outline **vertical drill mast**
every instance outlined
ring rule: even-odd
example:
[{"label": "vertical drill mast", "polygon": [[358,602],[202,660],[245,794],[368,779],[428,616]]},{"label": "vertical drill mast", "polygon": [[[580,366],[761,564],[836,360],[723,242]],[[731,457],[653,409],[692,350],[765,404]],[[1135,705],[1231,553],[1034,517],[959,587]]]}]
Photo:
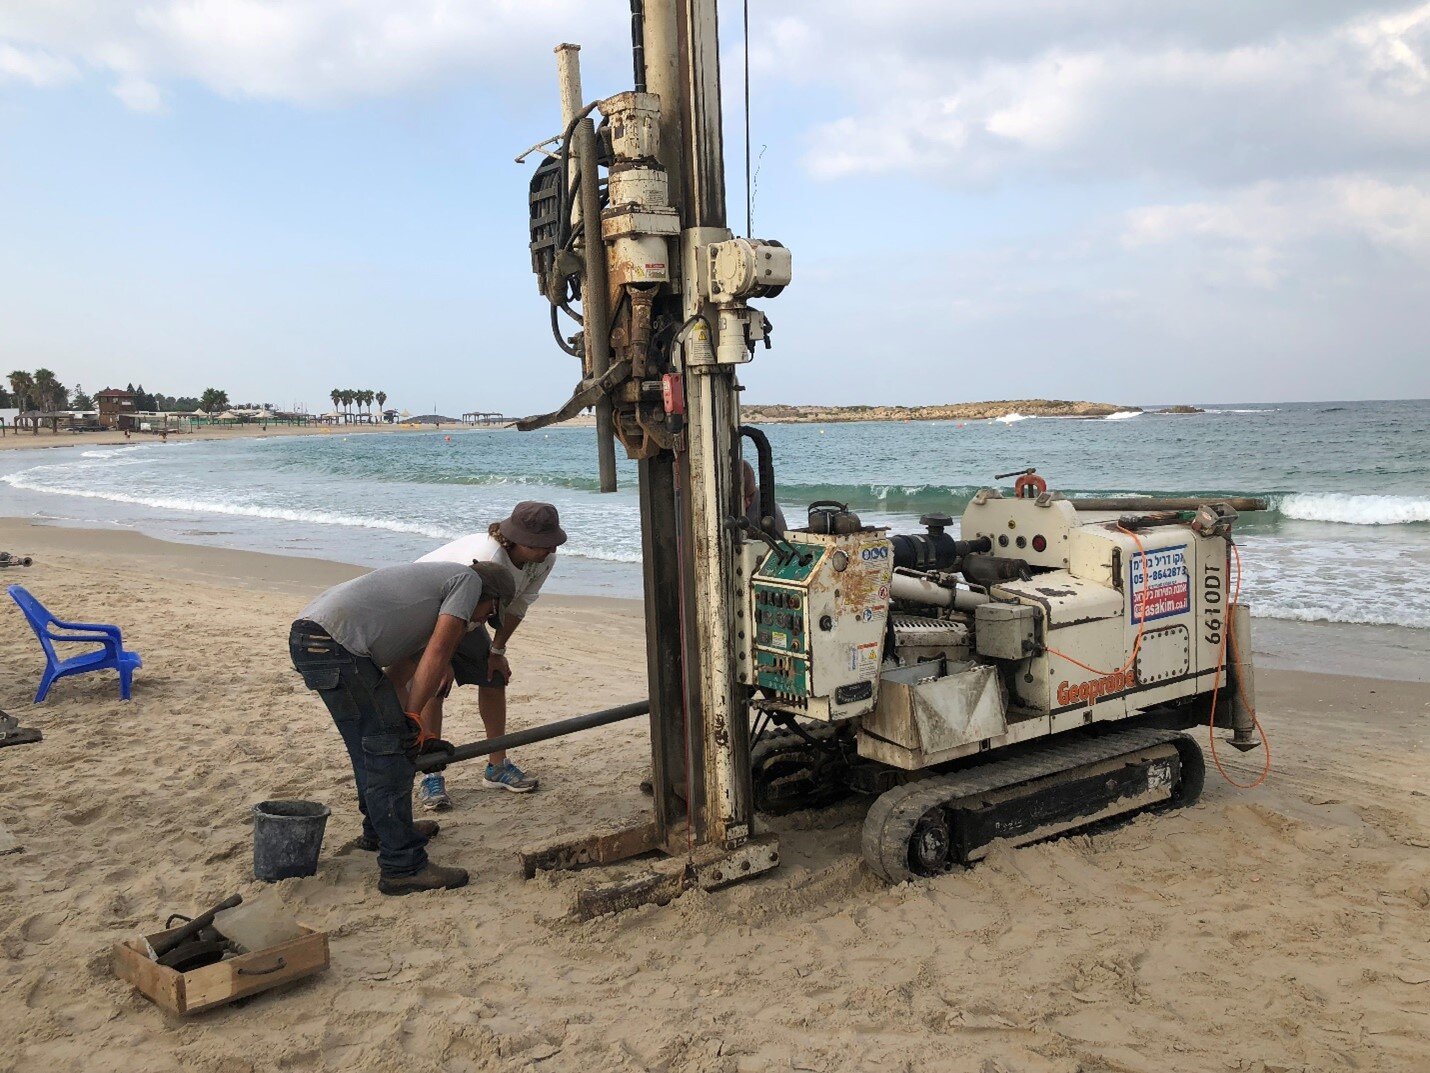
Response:
[{"label": "vertical drill mast", "polygon": [[[726,221],[716,0],[649,0],[634,3],[638,90],[609,97],[599,105],[610,150],[606,205],[597,224],[589,207],[595,184],[581,168],[581,218],[588,264],[599,233],[606,272],[587,270],[580,282],[583,308],[596,311],[585,324],[586,377],[569,406],[609,400],[615,432],[639,466],[655,820],[615,833],[567,840],[524,853],[527,870],[603,863],[648,850],[663,850],[679,868],[655,871],[633,889],[630,883],[583,892],[583,911],[596,912],[667,897],[692,882],[711,888],[772,868],[778,860],[774,836],[753,836],[747,688],[739,673],[745,610],[739,571],[743,498],[739,469],[738,365],[750,360],[755,343],[766,338],[767,320],[744,299],[777,294],[789,278],[789,253],[777,244],[733,238]],[[598,342],[604,312],[609,312],[609,353],[591,354]],[[565,108],[567,136],[581,132],[573,103]],[[589,142],[576,141],[577,160],[586,161]]]}]

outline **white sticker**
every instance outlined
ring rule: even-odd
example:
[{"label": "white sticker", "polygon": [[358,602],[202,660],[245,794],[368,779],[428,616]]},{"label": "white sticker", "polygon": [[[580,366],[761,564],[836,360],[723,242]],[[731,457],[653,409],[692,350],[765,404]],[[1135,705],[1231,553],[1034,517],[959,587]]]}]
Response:
[{"label": "white sticker", "polygon": [[873,680],[878,674],[882,642],[872,642],[864,644],[851,645],[849,651],[850,669],[859,680]]}]

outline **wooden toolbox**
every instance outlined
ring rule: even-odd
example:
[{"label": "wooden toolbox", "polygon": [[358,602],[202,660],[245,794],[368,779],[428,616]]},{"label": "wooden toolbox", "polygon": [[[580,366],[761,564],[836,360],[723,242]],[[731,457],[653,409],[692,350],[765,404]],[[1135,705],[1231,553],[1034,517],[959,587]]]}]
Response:
[{"label": "wooden toolbox", "polygon": [[161,1008],[178,1015],[187,1015],[216,1007],[325,970],[330,965],[327,933],[300,924],[303,935],[278,945],[241,955],[183,973],[156,963],[149,958],[144,943],[156,941],[171,933],[167,931],[116,943],[114,947],[114,968],[118,977],[129,982]]}]

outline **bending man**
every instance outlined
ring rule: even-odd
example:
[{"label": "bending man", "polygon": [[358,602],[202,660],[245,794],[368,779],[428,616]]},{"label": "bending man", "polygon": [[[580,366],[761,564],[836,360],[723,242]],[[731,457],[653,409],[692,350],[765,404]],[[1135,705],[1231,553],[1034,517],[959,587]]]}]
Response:
[{"label": "bending man", "polygon": [[[508,518],[490,525],[486,533],[460,538],[423,556],[418,562],[482,562],[501,567],[510,574],[516,589],[493,639],[482,626],[464,636],[451,662],[455,684],[477,686],[479,711],[488,739],[506,733],[507,706],[506,686],[512,675],[506,647],[555,566],[555,549],[566,542],[567,536],[560,526],[557,508],[549,503],[526,501],[516,504]],[[482,780],[482,787],[524,793],[536,790],[539,780],[522,771],[504,752],[492,753]],[[435,773],[423,777],[418,799],[426,809],[437,810],[451,808],[443,774]],[[429,702],[422,716],[440,737],[445,689]]]},{"label": "bending man", "polygon": [[[291,627],[290,656],[306,685],[320,694],[342,736],[353,770],[364,827],[357,847],[376,851],[380,869],[379,890],[389,896],[466,885],[467,871],[430,862],[425,847],[438,828],[434,822],[413,823],[411,800],[417,753],[438,735],[418,714],[443,685],[453,653],[471,628],[496,615],[516,591],[509,573],[489,563],[420,563],[384,568],[329,589],[311,602]],[[401,699],[392,674],[399,674],[407,686]],[[393,665],[416,667],[409,671],[388,673]]]}]

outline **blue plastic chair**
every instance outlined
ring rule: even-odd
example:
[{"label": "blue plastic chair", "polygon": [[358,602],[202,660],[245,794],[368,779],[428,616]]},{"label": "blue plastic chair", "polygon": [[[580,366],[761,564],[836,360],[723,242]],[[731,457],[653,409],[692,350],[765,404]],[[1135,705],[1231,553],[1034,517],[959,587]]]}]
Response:
[{"label": "blue plastic chair", "polygon": [[[120,629],[114,625],[66,622],[57,618],[23,587],[17,584],[8,587],[8,593],[14,599],[39,639],[47,660],[34,701],[37,705],[44,701],[54,682],[61,678],[99,670],[114,669],[119,673],[121,699],[130,700],[133,671],[142,667],[141,655],[123,649]],[[101,650],[61,660],[57,656],[52,642],[99,644]]]}]

